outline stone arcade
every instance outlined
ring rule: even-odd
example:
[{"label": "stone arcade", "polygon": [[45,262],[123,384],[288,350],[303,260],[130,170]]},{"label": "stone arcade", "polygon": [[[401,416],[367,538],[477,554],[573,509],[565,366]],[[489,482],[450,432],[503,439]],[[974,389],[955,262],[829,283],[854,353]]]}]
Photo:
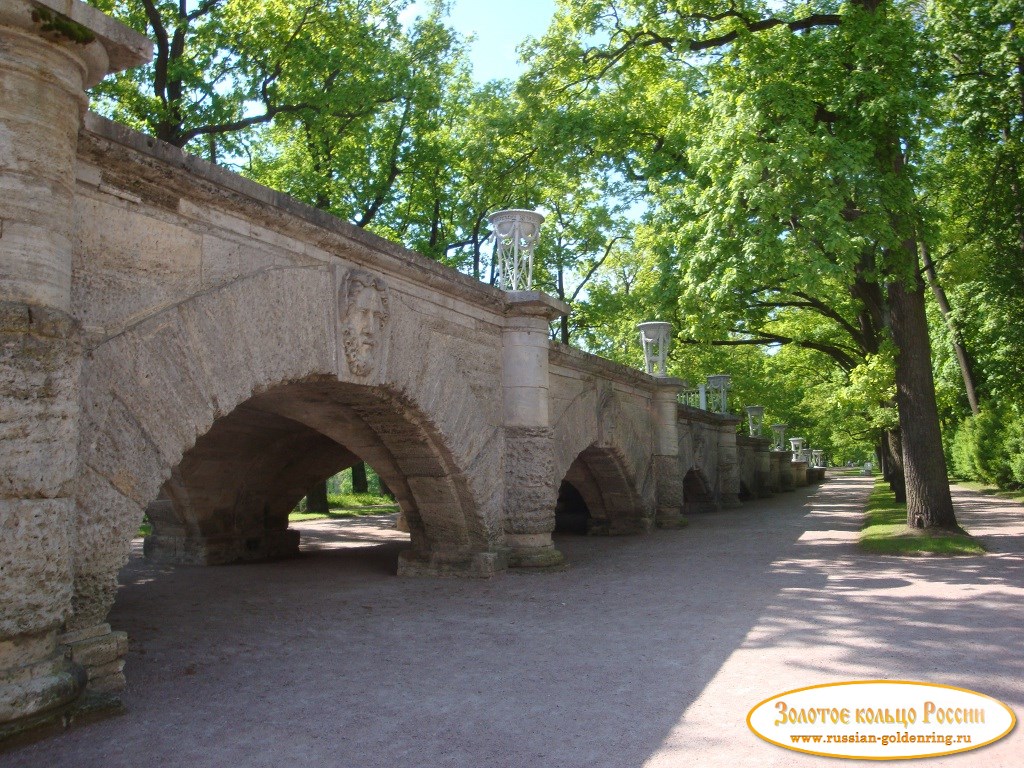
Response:
[{"label": "stone arcade", "polygon": [[88,113],[86,89],[109,73],[143,63],[150,55],[149,41],[76,0],[0,0],[0,383],[0,531],[0,736],[62,718],[70,703],[121,687],[126,638],[106,623],[132,538],[147,508],[154,527],[146,552],[169,561],[213,563],[284,556],[297,550],[299,536],[288,528],[288,512],[312,484],[362,459],[371,464],[394,491],[410,528],[411,544],[398,565],[399,574],[490,576],[508,567],[551,567],[563,561],[552,540],[559,487],[568,482],[587,503],[590,533],[636,533],[679,524],[683,512],[738,503],[742,483],[755,496],[779,473],[767,440],[737,437],[738,418],[677,405],[681,381],[648,375],[548,341],[549,322],[569,308],[539,292],[502,292],[161,143]]}]

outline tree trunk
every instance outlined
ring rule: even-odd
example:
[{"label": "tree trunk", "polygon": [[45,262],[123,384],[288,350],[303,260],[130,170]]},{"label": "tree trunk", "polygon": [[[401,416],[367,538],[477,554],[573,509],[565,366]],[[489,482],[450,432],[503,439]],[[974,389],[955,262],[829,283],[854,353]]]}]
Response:
[{"label": "tree trunk", "polygon": [[903,461],[902,441],[900,430],[888,430],[884,435],[882,450],[885,460],[885,469],[883,475],[894,495],[896,502],[905,504],[907,497],[906,482]]},{"label": "tree trunk", "polygon": [[[559,334],[561,343],[564,345],[569,345],[570,331],[567,315],[562,315],[559,320]],[[559,263],[557,271],[557,296],[560,301],[566,302],[564,283],[564,267]]]},{"label": "tree trunk", "polygon": [[[941,437],[930,355],[930,343],[925,309],[923,280],[916,274],[909,284],[899,280],[890,283],[888,293],[892,334],[897,349],[896,370],[897,403],[902,441],[902,453],[907,495],[908,525],[920,528],[958,528],[952,503]],[[905,252],[917,260],[917,244],[909,243],[904,246]]]},{"label": "tree trunk", "polygon": [[973,415],[978,415],[980,411],[972,364],[965,345],[953,318],[950,304],[944,290],[939,282],[927,245],[922,242],[920,250],[923,268],[944,321],[950,333],[954,350],[962,376],[968,401]]},{"label": "tree trunk", "polygon": [[386,483],[384,479],[378,475],[378,479],[380,487],[380,491],[381,495],[390,498],[391,500],[395,500],[395,494]]},{"label": "tree trunk", "polygon": [[307,511],[312,513],[327,514],[329,511],[329,507],[327,493],[327,479],[313,486],[307,494]]},{"label": "tree trunk", "polygon": [[352,467],[352,489],[353,493],[368,493],[368,482],[365,462],[359,462]]}]

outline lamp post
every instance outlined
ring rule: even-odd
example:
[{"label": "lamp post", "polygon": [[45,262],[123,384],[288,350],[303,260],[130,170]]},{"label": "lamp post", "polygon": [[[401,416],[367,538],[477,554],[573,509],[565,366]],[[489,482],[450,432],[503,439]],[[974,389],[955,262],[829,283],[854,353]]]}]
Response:
[{"label": "lamp post", "polygon": [[670,322],[658,321],[650,321],[639,324],[637,327],[640,332],[640,336],[643,349],[646,372],[650,375],[663,377],[667,376],[666,367],[666,358],[670,342],[672,326]]},{"label": "lamp post", "polygon": [[764,406],[748,406],[745,408],[748,418],[749,433],[751,437],[760,437],[761,435],[764,416]]},{"label": "lamp post", "polygon": [[730,386],[731,376],[722,374],[708,376],[708,388],[718,392],[719,402],[719,412],[723,414],[727,413],[727,392]]},{"label": "lamp post", "polygon": [[533,255],[539,236],[540,227],[544,220],[544,216],[532,210],[518,209],[508,209],[489,214],[488,219],[492,227],[492,233],[495,243],[496,258],[498,262],[498,286],[507,291],[532,290]]}]

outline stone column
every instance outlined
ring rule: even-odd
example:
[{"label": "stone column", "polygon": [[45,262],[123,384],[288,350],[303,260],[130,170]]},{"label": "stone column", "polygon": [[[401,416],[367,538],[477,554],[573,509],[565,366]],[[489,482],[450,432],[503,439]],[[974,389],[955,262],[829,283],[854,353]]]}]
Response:
[{"label": "stone column", "polygon": [[0,0],[0,262],[0,492],[0,528],[3,532],[3,558],[0,573],[0,740],[63,718],[65,706],[80,694],[86,679],[85,669],[67,658],[57,634],[68,616],[73,587],[74,480],[77,472],[78,414],[78,378],[81,365],[79,331],[71,310],[73,207],[78,133],[87,104],[86,90],[111,71],[143,63],[149,57],[150,41],[75,0]]},{"label": "stone column", "polygon": [[669,377],[656,377],[654,399],[656,492],[657,504],[655,524],[661,528],[676,528],[684,526],[686,522],[683,518],[683,473],[680,466],[678,421],[679,415],[678,396],[684,385],[680,379]]},{"label": "stone column", "polygon": [[772,496],[774,492],[772,474],[771,443],[766,439],[757,439],[755,446],[755,453],[757,488],[751,490],[759,497],[764,498]]},{"label": "stone column", "polygon": [[768,488],[772,493],[777,493],[782,491],[781,469],[780,464],[781,453],[773,450],[769,449],[768,454],[770,467],[769,482]]},{"label": "stone column", "polygon": [[569,312],[568,306],[539,291],[513,291],[507,293],[508,305],[502,337],[502,376],[505,437],[505,531],[510,567],[554,568],[564,566],[564,557],[554,546],[551,536],[555,526],[555,509],[560,478],[554,476],[554,441],[548,405],[549,351],[549,322]]},{"label": "stone column", "polygon": [[773,451],[773,461],[777,458],[779,467],[780,486],[783,491],[792,491],[796,488],[793,469],[792,454],[788,451]]},{"label": "stone column", "polygon": [[719,418],[720,422],[718,428],[718,491],[716,503],[719,508],[728,507],[738,507],[741,503],[739,499],[739,456],[736,444],[736,426],[740,420],[736,418],[724,416]]},{"label": "stone column", "polygon": [[808,466],[808,462],[804,461],[794,461],[790,463],[793,480],[794,487],[806,487],[809,483]]},{"label": "stone column", "polygon": [[719,457],[717,505],[721,508],[735,507],[741,504],[739,496],[741,482],[737,448],[737,438],[736,426],[741,422],[739,418],[728,416],[722,416],[718,427],[719,443]]}]

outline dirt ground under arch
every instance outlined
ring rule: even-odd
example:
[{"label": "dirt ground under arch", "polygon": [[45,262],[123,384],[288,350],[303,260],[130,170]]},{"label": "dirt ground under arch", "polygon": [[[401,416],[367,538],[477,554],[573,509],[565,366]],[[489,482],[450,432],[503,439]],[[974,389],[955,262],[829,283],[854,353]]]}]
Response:
[{"label": "dirt ground under arch", "polygon": [[[824,484],[723,512],[692,517],[689,529],[629,537],[560,537],[571,569],[550,575],[509,573],[488,581],[397,578],[391,575],[405,538],[380,518],[302,524],[305,555],[294,560],[254,565],[168,568],[132,558],[110,624],[129,633],[127,714],[0,756],[0,766],[40,768],[250,766],[602,767],[851,765],[776,748],[755,737],[744,724],[749,708],[773,694],[807,685],[846,680],[884,678],[937,682],[981,690],[1024,714],[1024,506],[963,491],[954,494],[962,522],[991,548],[987,557],[901,559],[860,554],[854,544],[871,478],[838,475]],[[1019,766],[1024,740],[1020,728],[993,746],[947,758],[914,761],[914,766]]]}]

